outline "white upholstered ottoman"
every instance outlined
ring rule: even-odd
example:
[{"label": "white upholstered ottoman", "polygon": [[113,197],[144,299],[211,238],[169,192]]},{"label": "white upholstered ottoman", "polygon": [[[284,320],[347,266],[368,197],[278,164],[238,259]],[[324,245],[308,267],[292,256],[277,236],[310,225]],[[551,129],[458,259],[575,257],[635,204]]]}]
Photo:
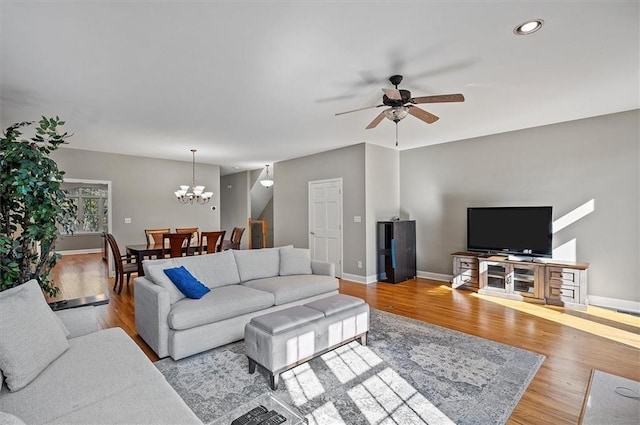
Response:
[{"label": "white upholstered ottoman", "polygon": [[305,304],[254,317],[245,327],[245,344],[249,365],[249,373],[254,373],[257,364],[269,371],[271,389],[277,389],[280,374],[285,371],[346,343],[358,339],[362,345],[366,345],[366,335],[369,329],[369,306],[360,298],[339,294]]}]

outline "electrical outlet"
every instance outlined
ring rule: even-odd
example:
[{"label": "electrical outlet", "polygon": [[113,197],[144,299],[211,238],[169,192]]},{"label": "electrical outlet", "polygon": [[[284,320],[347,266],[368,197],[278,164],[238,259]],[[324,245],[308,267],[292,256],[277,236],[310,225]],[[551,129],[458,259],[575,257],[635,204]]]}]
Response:
[{"label": "electrical outlet", "polygon": [[125,218],[124,221],[125,224],[131,224],[132,220],[131,218]]},{"label": "electrical outlet", "polygon": [[362,261],[358,261],[357,263],[357,267],[361,269],[363,266]]}]

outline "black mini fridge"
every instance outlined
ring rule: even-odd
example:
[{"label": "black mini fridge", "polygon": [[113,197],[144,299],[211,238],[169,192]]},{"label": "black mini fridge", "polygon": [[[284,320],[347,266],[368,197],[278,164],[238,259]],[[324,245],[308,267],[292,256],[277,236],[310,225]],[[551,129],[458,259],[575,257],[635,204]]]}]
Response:
[{"label": "black mini fridge", "polygon": [[393,283],[398,283],[416,277],[416,233],[415,220],[403,220],[401,221],[379,221],[377,224],[377,233],[378,281]]}]

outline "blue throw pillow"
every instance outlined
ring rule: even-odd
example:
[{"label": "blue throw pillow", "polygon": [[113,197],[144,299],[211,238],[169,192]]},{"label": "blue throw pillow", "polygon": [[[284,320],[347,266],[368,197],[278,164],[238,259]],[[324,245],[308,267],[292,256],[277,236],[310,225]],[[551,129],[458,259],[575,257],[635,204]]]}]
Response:
[{"label": "blue throw pillow", "polygon": [[182,266],[176,268],[164,269],[164,272],[182,293],[187,297],[193,299],[201,299],[206,293],[210,292],[210,289],[197,280],[188,270]]}]

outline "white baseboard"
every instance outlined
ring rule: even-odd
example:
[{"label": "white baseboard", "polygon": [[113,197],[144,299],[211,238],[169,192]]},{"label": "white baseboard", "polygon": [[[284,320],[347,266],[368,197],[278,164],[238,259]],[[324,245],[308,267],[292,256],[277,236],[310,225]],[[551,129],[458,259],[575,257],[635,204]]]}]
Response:
[{"label": "white baseboard", "polygon": [[424,271],[417,271],[417,277],[422,278],[433,280],[448,282],[452,282],[453,276],[451,275],[436,273]]},{"label": "white baseboard", "polygon": [[[377,275],[366,276],[343,273],[341,278],[348,281],[357,283],[366,284],[377,283]],[[421,271],[417,271],[417,277],[422,278],[450,283],[454,276],[451,275],[436,273]]]},{"label": "white baseboard", "polygon": [[589,305],[592,305],[607,308],[614,309],[620,311],[630,312],[640,314],[640,302],[627,300],[604,297],[592,295],[587,296]]},{"label": "white baseboard", "polygon": [[341,279],[347,280],[348,281],[357,283],[366,284],[376,283],[377,281],[377,276],[375,275],[366,277],[361,275],[357,275],[345,273],[343,273]]},{"label": "white baseboard", "polygon": [[55,251],[59,254],[64,256],[65,255],[87,254],[99,253],[103,252],[103,248],[95,248],[93,249],[85,249],[73,250]]}]

